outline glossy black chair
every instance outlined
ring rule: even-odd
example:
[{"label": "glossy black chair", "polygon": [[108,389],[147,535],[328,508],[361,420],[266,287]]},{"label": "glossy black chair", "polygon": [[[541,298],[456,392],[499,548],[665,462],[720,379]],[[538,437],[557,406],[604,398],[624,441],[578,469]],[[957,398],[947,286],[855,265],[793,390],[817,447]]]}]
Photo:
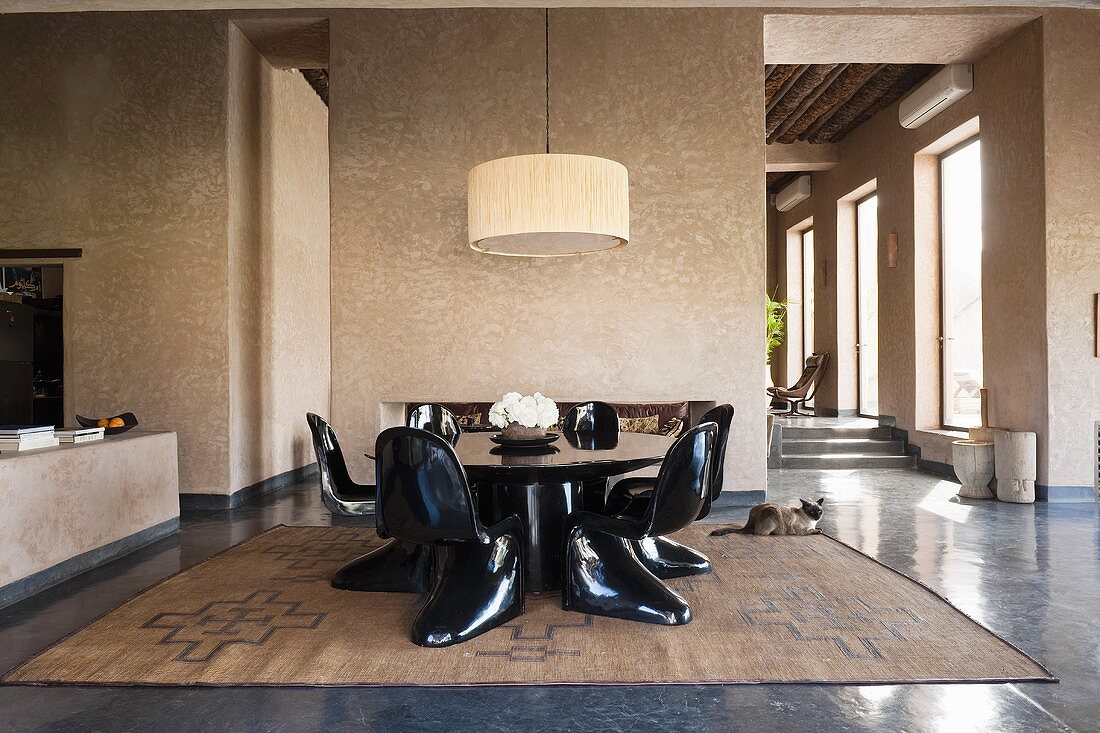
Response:
[{"label": "glossy black chair", "polygon": [[[635,552],[646,567],[658,577],[665,579],[709,573],[712,569],[709,559],[700,552],[666,537],[656,536],[632,543]],[[734,409],[730,404],[722,404],[706,412],[699,423],[714,422],[717,426],[716,442],[710,475],[710,490],[696,519],[702,519],[710,513],[712,504],[720,496],[723,486],[725,456]],[[642,517],[652,499],[656,477],[631,477],[616,483],[609,494],[606,511],[615,514]]]},{"label": "glossy black chair", "polygon": [[461,426],[455,415],[447,408],[439,404],[429,403],[420,405],[410,411],[406,422],[406,426],[425,430],[445,438],[452,446],[456,444],[461,434]]},{"label": "glossy black chair", "polygon": [[679,625],[691,622],[691,610],[686,601],[646,568],[635,553],[630,542],[673,533],[689,525],[699,515],[709,493],[710,468],[717,436],[717,424],[705,423],[692,429],[676,441],[667,453],[655,483],[652,496],[642,517],[616,516],[581,510],[571,513],[567,521],[566,574],[563,585],[563,609],[573,611],[664,625]]},{"label": "glossy black chair", "polygon": [[[380,547],[345,564],[332,576],[331,583],[333,587],[347,590],[391,592],[425,592],[429,586],[431,573],[431,552],[422,546],[391,540]],[[375,486],[355,483],[349,475],[344,457],[335,433],[327,421],[312,412],[306,415],[319,467],[322,503],[334,516],[374,519],[376,504]]]},{"label": "glossy black chair", "polygon": [[[582,446],[591,445],[594,449],[612,447],[617,440],[620,431],[618,414],[614,407],[607,403],[598,401],[591,401],[576,405],[568,411],[563,422],[563,432],[572,444]],[[587,479],[582,484],[582,507],[592,511],[603,511],[608,485],[608,479]]]},{"label": "glossy black chair", "polygon": [[522,614],[524,607],[522,526],[517,516],[510,516],[486,528],[479,518],[467,476],[450,443],[443,437],[417,428],[397,427],[383,431],[376,442],[377,522],[379,535],[432,548],[436,573],[425,604],[412,624],[412,641],[420,646],[443,647],[466,641]]}]

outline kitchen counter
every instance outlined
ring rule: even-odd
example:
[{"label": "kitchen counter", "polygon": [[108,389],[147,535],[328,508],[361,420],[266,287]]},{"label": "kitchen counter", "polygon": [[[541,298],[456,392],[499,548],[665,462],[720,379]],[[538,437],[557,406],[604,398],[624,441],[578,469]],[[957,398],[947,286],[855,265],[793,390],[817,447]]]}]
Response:
[{"label": "kitchen counter", "polygon": [[177,444],[175,432],[133,431],[95,441],[0,455],[0,608],[73,575],[120,556],[179,529],[179,497]]}]

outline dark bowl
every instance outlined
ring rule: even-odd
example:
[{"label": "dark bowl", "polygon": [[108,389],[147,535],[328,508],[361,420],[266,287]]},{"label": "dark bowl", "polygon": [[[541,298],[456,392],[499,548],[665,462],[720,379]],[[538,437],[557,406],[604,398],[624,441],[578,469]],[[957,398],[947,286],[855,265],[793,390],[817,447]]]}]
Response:
[{"label": "dark bowl", "polygon": [[[128,412],[116,416],[122,419],[125,424],[121,427],[105,428],[105,435],[115,435],[123,433],[138,425],[138,421],[136,417],[133,413]],[[98,418],[88,418],[76,415],[77,422],[83,427],[98,427]]]}]

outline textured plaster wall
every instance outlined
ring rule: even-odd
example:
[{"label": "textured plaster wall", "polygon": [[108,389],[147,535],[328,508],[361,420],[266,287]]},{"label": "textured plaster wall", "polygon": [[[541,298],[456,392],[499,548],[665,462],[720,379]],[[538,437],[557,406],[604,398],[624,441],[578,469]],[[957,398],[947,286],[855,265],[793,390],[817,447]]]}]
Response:
[{"label": "textured plaster wall", "polygon": [[226,260],[225,23],[189,13],[0,17],[0,247],[82,247],[84,258],[65,262],[66,415],[112,415],[128,409],[136,413],[145,428],[178,431],[181,484],[189,491],[223,490],[229,483],[227,310],[229,297]]},{"label": "textured plaster wall", "polygon": [[[465,180],[470,166],[499,156],[540,151],[545,144],[544,31],[542,10],[488,10],[336,13],[331,17],[332,133],[333,419],[352,457],[370,446],[379,428],[379,403],[390,399],[441,398],[493,399],[511,388],[567,398],[729,400],[736,408],[726,486],[736,489],[762,489],[766,480],[762,288],[765,280],[762,124],[762,25],[756,11],[704,10],[551,10],[552,143],[554,151],[595,154],[620,161],[631,171],[631,245],[600,255],[552,260],[496,258],[471,251],[465,241]],[[364,481],[370,468],[360,459],[351,468]]]},{"label": "textured plaster wall", "polygon": [[1044,18],[1043,45],[1046,163],[1047,308],[1049,391],[1049,486],[1092,486],[1095,480],[1095,422],[1100,420],[1100,359],[1096,355],[1096,294],[1100,292],[1100,140],[1097,131],[1100,115],[1100,12],[1051,11]]},{"label": "textured plaster wall", "polygon": [[[813,196],[808,203],[777,217],[777,232],[782,232],[813,213],[817,261],[825,260],[829,278],[817,282],[816,345],[844,364],[839,373],[849,382],[855,365],[854,342],[847,323],[837,332],[837,312],[846,313],[855,296],[849,270],[854,239],[849,233],[851,212],[837,201],[876,178],[879,204],[880,411],[897,418],[897,426],[910,431],[910,440],[922,447],[922,458],[950,463],[950,437],[930,432],[939,426],[938,231],[929,167],[935,159],[913,157],[973,118],[980,117],[983,173],[983,298],[985,381],[991,393],[991,420],[994,425],[1039,433],[1040,481],[1046,479],[1047,423],[1046,364],[1047,360],[1046,289],[1041,273],[1045,258],[1043,149],[1042,36],[1040,24],[1035,21],[975,63],[975,91],[918,129],[905,131],[898,123],[895,104],[859,127],[841,143],[840,164],[832,170],[812,173]],[[848,385],[838,391],[838,371],[833,368],[820,389],[817,407],[854,411],[856,394]],[[886,267],[887,235],[897,231],[899,242],[899,267]],[[782,247],[781,237],[772,240],[772,247]]]},{"label": "textured plaster wall", "polygon": [[271,476],[311,463],[314,459],[304,415],[307,411],[328,414],[330,379],[329,348],[329,226],[327,109],[299,73],[275,69],[232,23],[228,29],[229,54],[228,131],[230,205],[229,232],[230,309],[229,314],[230,363],[231,491],[239,490]]},{"label": "textured plaster wall", "polygon": [[131,409],[145,427],[178,433],[180,488],[187,493],[226,493],[312,461],[303,415],[306,410],[328,411],[329,363],[327,111],[299,75],[273,70],[223,17],[209,13],[0,16],[0,247],[83,247],[82,259],[65,261],[66,415],[111,415]]},{"label": "textured plaster wall", "polygon": [[179,515],[176,435],[169,433],[130,432],[125,435],[92,443],[0,457],[0,587],[81,554],[142,531]]}]

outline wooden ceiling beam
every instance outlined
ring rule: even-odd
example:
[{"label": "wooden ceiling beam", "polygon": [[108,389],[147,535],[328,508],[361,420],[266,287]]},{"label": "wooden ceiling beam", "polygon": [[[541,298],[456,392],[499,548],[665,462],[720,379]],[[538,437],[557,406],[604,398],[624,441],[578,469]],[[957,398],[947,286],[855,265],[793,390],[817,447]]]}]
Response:
[{"label": "wooden ceiling beam", "polygon": [[880,64],[849,64],[847,69],[836,81],[786,132],[778,141],[784,143],[792,143],[798,140],[804,140],[820,127],[870,79],[884,65]]},{"label": "wooden ceiling beam", "polygon": [[811,65],[799,77],[797,81],[789,87],[785,93],[778,95],[771,110],[766,116],[765,126],[767,138],[770,139],[773,132],[790,116],[806,97],[814,91],[830,74],[834,70],[836,65]]},{"label": "wooden ceiling beam", "polygon": [[774,130],[767,138],[766,143],[772,143],[784,136],[791,127],[802,118],[810,108],[837,80],[848,68],[850,64],[837,64],[811,92],[807,94],[791,114],[780,124]]},{"label": "wooden ceiling beam", "polygon": [[821,114],[803,130],[799,134],[799,140],[808,140],[830,120],[839,109],[845,106],[851,98],[858,94],[870,78],[879,73],[886,64],[856,64],[864,73],[858,84],[853,84],[846,94],[837,96],[832,105]]},{"label": "wooden ceiling beam", "polygon": [[777,104],[783,98],[793,85],[797,83],[803,74],[810,68],[808,64],[804,64],[794,66],[787,77],[774,93],[768,101],[766,105],[765,115],[770,114]]},{"label": "wooden ceiling beam", "polygon": [[870,78],[850,99],[835,111],[828,121],[820,126],[813,134],[805,137],[811,143],[835,142],[855,119],[904,76],[909,65],[901,64],[887,64]]},{"label": "wooden ceiling beam", "polygon": [[777,65],[765,79],[765,100],[766,112],[773,105],[779,91],[785,87],[793,74],[797,72],[799,68],[798,65]]}]

